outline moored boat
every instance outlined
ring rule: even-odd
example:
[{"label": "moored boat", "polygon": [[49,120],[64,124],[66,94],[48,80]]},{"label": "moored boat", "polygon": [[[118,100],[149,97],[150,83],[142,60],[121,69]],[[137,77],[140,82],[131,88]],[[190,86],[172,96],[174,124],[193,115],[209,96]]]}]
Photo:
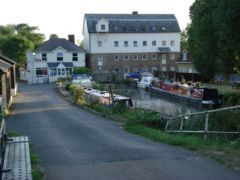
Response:
[{"label": "moored boat", "polygon": [[158,81],[151,84],[150,91],[154,93],[166,96],[171,97],[182,99],[188,101],[186,102],[202,105],[220,105],[222,102],[221,97],[219,94],[217,89],[213,88],[204,88],[206,87],[198,88],[192,86],[184,85],[180,84],[182,83],[174,82],[168,82]]}]

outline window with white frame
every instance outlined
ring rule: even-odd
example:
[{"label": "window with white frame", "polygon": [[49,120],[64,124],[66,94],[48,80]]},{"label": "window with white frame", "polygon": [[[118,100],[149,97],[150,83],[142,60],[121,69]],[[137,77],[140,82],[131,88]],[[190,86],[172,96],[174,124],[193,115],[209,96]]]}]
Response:
[{"label": "window with white frame", "polygon": [[175,53],[171,53],[170,55],[170,59],[173,60],[175,59]]},{"label": "window with white frame", "polygon": [[114,41],[114,47],[119,47],[119,42],[118,41]]},{"label": "window with white frame", "polygon": [[114,61],[118,61],[119,59],[119,55],[114,55]]},{"label": "window with white frame", "polygon": [[47,54],[46,53],[42,53],[42,61],[47,61]]},{"label": "window with white frame", "polygon": [[128,41],[124,41],[124,47],[128,47]]},{"label": "window with white frame", "polygon": [[152,54],[152,60],[157,60],[157,54]]},{"label": "window with white frame", "polygon": [[175,71],[175,67],[173,66],[171,66],[170,69],[170,71]]},{"label": "window with white frame", "polygon": [[66,69],[62,68],[62,75],[65,75],[65,70]]},{"label": "window with white frame", "polygon": [[175,46],[175,42],[172,40],[170,43],[171,46]]},{"label": "window with white frame", "polygon": [[162,70],[164,72],[166,72],[167,68],[166,67],[162,67],[161,71]]},{"label": "window with white frame", "polygon": [[103,55],[102,54],[98,54],[97,57],[97,65],[99,66],[103,66]]},{"label": "window with white frame", "polygon": [[152,41],[152,46],[156,46],[156,41]]},{"label": "window with white frame", "polygon": [[63,61],[63,52],[57,52],[57,61]]},{"label": "window with white frame", "polygon": [[72,61],[78,61],[78,53],[72,53]]},{"label": "window with white frame", "polygon": [[59,77],[61,74],[61,69],[59,67],[58,72]]},{"label": "window with white frame", "polygon": [[142,54],[142,60],[147,60],[147,54]]},{"label": "window with white frame", "polygon": [[139,46],[138,45],[137,41],[133,41],[133,46],[135,47]]},{"label": "window with white frame", "polygon": [[133,56],[133,60],[138,60],[138,54],[134,54]]},{"label": "window with white frame", "polygon": [[102,41],[98,41],[98,47],[102,47]]},{"label": "window with white frame", "polygon": [[166,60],[167,59],[167,55],[166,54],[162,54],[162,60]]},{"label": "window with white frame", "polygon": [[162,46],[166,46],[166,41],[164,39],[162,42]]},{"label": "window with white frame", "polygon": [[129,60],[129,55],[124,55],[124,60]]},{"label": "window with white frame", "polygon": [[143,46],[147,46],[147,41],[143,41]]},{"label": "window with white frame", "polygon": [[117,74],[120,73],[120,68],[118,67],[114,67],[113,69],[113,73]]}]

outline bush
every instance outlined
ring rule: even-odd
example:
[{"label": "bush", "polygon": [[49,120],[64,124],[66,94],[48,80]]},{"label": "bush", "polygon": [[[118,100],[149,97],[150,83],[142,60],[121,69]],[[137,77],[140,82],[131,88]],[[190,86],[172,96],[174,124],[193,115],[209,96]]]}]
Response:
[{"label": "bush", "polygon": [[232,106],[239,105],[240,103],[240,93],[236,92],[226,92],[228,93],[224,93],[223,96],[223,102],[224,106]]},{"label": "bush", "polygon": [[92,88],[97,89],[102,91],[105,90],[105,84],[101,83],[93,82],[92,84]]},{"label": "bush", "polygon": [[90,71],[88,68],[84,67],[74,67],[73,72],[75,74],[88,74]]},{"label": "bush", "polygon": [[76,104],[82,105],[86,104],[86,101],[84,95],[84,88],[80,85],[71,85],[70,88],[69,88],[73,95],[73,102]]}]

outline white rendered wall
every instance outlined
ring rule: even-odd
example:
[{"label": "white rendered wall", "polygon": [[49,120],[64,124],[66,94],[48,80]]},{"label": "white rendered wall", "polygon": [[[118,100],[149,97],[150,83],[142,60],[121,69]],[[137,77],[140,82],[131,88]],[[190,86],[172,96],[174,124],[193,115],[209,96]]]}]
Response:
[{"label": "white rendered wall", "polygon": [[[180,52],[180,33],[93,33],[95,34],[91,34],[91,53],[134,53],[155,52],[159,52],[158,48],[161,47],[168,47],[170,48],[172,52]],[[114,47],[114,41],[118,41],[119,43],[119,47]],[[133,47],[133,41],[137,41],[138,42],[138,46],[137,47]],[[98,47],[98,41],[102,41],[102,47]],[[128,41],[128,47],[124,47],[124,41]],[[147,41],[147,46],[143,46],[143,41]],[[152,46],[152,41],[156,41],[156,46]],[[162,41],[166,41],[166,46],[162,46]],[[171,46],[170,42],[174,40],[174,46]]]},{"label": "white rendered wall", "polygon": [[90,50],[89,44],[90,44],[89,38],[89,34],[87,28],[86,20],[84,20],[83,35],[83,49],[85,49],[88,53]]}]

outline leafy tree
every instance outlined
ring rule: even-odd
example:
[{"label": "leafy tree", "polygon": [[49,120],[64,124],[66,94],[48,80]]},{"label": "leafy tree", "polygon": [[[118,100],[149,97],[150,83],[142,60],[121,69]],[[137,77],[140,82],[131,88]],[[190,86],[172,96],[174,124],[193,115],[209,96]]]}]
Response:
[{"label": "leafy tree", "polygon": [[180,35],[181,37],[180,44],[181,42],[180,48],[181,46],[181,51],[183,51],[185,49],[189,50],[188,38],[188,34],[189,24],[186,28],[186,29],[183,30]]},{"label": "leafy tree", "polygon": [[231,73],[235,71],[240,72],[240,38],[239,34],[240,24],[240,0],[196,0],[190,8],[190,17],[192,21],[187,31],[188,37],[189,48],[193,61],[195,67],[204,77],[209,79],[213,77],[218,73],[225,74]]}]

